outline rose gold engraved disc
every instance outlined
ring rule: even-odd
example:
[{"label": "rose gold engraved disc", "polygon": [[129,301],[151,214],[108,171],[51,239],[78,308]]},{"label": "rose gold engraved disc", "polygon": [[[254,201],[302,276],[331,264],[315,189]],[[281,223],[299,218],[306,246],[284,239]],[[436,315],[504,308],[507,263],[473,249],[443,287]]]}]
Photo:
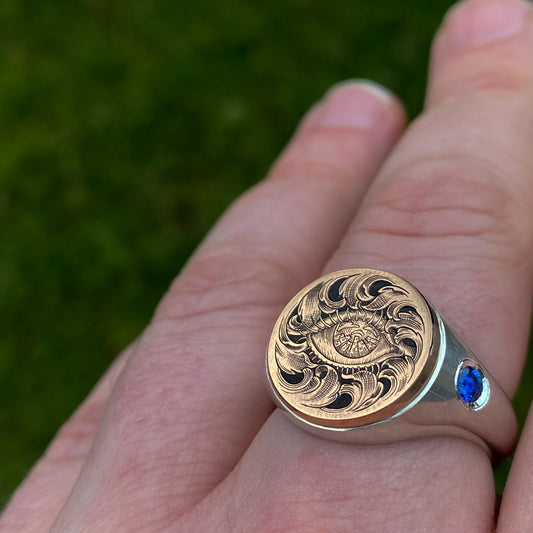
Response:
[{"label": "rose gold engraved disc", "polygon": [[276,322],[269,344],[267,356],[267,372],[275,397],[282,406],[300,418],[314,425],[331,428],[353,428],[373,424],[395,415],[422,393],[436,366],[439,347],[439,334],[435,317],[429,305],[417,289],[397,275],[374,269],[363,268],[338,271],[319,278],[298,293],[285,308]]}]

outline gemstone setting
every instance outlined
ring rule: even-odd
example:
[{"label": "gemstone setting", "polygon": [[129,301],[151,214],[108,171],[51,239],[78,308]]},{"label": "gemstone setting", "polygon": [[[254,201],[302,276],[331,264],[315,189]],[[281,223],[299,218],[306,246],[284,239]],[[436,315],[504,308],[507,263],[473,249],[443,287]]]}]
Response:
[{"label": "gemstone setting", "polygon": [[461,400],[466,403],[475,402],[481,396],[483,389],[483,379],[478,369],[469,365],[464,367],[460,370],[457,382],[457,391]]},{"label": "gemstone setting", "polygon": [[472,361],[466,359],[460,366],[456,374],[455,387],[459,399],[466,408],[474,411],[480,409],[486,405],[489,397],[489,383],[481,367]]}]

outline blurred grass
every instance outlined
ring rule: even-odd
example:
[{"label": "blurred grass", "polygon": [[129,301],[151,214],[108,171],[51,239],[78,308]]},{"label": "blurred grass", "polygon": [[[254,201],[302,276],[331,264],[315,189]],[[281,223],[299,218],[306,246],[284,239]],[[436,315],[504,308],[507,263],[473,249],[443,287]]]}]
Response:
[{"label": "blurred grass", "polygon": [[[351,77],[372,78],[398,92],[413,117],[422,107],[430,40],[450,2],[436,1],[325,2],[307,0],[248,2],[235,0],[198,2],[77,0],[48,2],[5,0],[0,4],[0,297],[0,456],[0,503],[4,503],[63,422],[89,390],[116,354],[140,332],[165,288],[213,222],[232,199],[263,176],[287,140],[301,115],[333,83]],[[524,418],[531,395],[524,385],[516,401],[520,417]],[[500,489],[505,479],[505,463],[497,475]]]}]

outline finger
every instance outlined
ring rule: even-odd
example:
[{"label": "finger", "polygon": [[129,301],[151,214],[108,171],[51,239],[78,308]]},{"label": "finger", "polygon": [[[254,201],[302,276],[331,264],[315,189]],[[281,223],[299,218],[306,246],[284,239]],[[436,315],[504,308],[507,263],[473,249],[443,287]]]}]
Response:
[{"label": "finger", "polygon": [[[440,442],[432,439],[420,444],[408,441],[389,446],[359,446],[320,439],[298,429],[277,409],[266,423],[234,471],[186,517],[176,524],[184,531],[194,531],[201,523],[201,530],[237,532],[256,531],[315,531],[319,532],[412,533],[465,531],[477,533],[492,532],[490,518],[486,514],[476,515],[476,521],[463,521],[464,527],[455,527],[461,517],[455,518],[455,507],[460,504],[460,497],[447,481],[447,470],[454,470],[456,457],[461,457],[466,464],[472,461],[472,467],[464,471],[461,493],[471,491],[476,499],[484,501],[493,497],[492,472],[484,468],[472,479],[472,472],[477,466],[477,447],[465,446],[458,438]],[[454,512],[446,512],[444,501]],[[475,504],[472,513],[480,510]],[[220,524],[231,524],[226,529]]]},{"label": "finger", "polygon": [[133,343],[117,358],[86,399],[60,430],[44,454],[12,497],[0,519],[0,533],[10,533],[14,531],[26,533],[41,533],[49,530],[70,493],[92,443],[98,425],[114,385],[126,362],[136,347]]},{"label": "finger", "polygon": [[[530,178],[533,107],[532,21],[529,5],[513,1],[475,0],[461,4],[447,19],[435,43],[427,109],[420,118],[410,127],[373,182],[341,246],[325,269],[329,271],[361,265],[391,270],[411,281],[431,300],[509,393],[514,390],[522,367],[528,331],[531,293],[532,232],[533,184]],[[286,530],[299,530],[305,523],[345,530],[354,523],[366,531],[404,531],[489,531],[493,525],[494,492],[490,459],[476,444],[447,436],[381,446],[344,446],[307,436],[276,414],[269,420],[241,464],[198,509],[197,517],[221,506],[228,520],[236,519],[235,510],[224,505],[224,494],[241,484],[231,503],[242,500],[254,491],[253,502],[265,501],[268,492],[277,495],[269,507],[251,506],[242,520],[267,521],[269,516],[286,518]],[[276,478],[258,488],[248,476],[256,474],[261,460],[274,469]]]},{"label": "finger", "polygon": [[[68,497],[91,445],[102,415],[117,378],[135,347],[133,344],[117,358],[84,402],[63,426],[50,444],[45,454],[34,467],[12,497],[4,513],[0,519],[0,531],[12,531],[16,523],[18,530],[39,531],[48,531]],[[323,107],[319,103],[312,108],[301,122],[294,137],[298,136],[311,129]],[[43,485],[48,490],[42,490]]]},{"label": "finger", "polygon": [[[301,283],[316,276],[341,237],[363,191],[403,127],[402,109],[391,97],[365,85],[349,84],[334,91],[306,122],[272,172],[271,177],[242,198],[226,214],[183,271],[159,307],[152,325],[145,331],[135,356],[130,360],[115,388],[91,453],[59,522],[65,530],[78,530],[90,516],[105,516],[111,525],[117,519],[117,508],[136,508],[136,520],[151,520],[182,512],[199,499],[233,468],[235,463],[273,407],[263,388],[262,358],[270,324],[290,292]],[[154,495],[147,499],[146,489],[157,491],[158,507],[153,506]],[[324,205],[336,205],[335,211],[325,214]]]},{"label": "finger", "polygon": [[520,438],[506,484],[501,504],[498,522],[498,533],[525,533],[533,530],[533,410],[531,407]]}]

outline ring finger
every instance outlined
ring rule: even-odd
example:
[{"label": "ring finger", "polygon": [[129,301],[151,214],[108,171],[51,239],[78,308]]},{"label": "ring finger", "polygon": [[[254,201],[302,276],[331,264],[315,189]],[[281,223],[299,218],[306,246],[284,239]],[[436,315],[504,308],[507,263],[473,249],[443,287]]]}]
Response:
[{"label": "ring finger", "polygon": [[[413,282],[435,304],[509,394],[513,394],[521,373],[529,326],[533,224],[528,220],[533,206],[533,188],[530,178],[533,113],[532,16],[528,4],[510,0],[471,0],[460,5],[448,16],[434,46],[426,112],[408,130],[370,188],[342,244],[326,267],[326,272],[356,266],[371,266],[393,271]],[[303,433],[275,411],[236,470],[198,510],[204,513],[223,504],[222,493],[235,492],[233,505],[245,492],[251,502],[262,502],[261,506],[250,505],[235,517],[231,507],[226,511],[237,520],[255,520],[259,530],[283,525],[286,530],[298,531],[311,522],[317,529],[381,531],[412,531],[489,531],[493,525],[494,491],[490,458],[470,441],[445,436],[378,446],[354,446],[326,441]],[[268,464],[259,487],[253,482],[260,464]]]}]

